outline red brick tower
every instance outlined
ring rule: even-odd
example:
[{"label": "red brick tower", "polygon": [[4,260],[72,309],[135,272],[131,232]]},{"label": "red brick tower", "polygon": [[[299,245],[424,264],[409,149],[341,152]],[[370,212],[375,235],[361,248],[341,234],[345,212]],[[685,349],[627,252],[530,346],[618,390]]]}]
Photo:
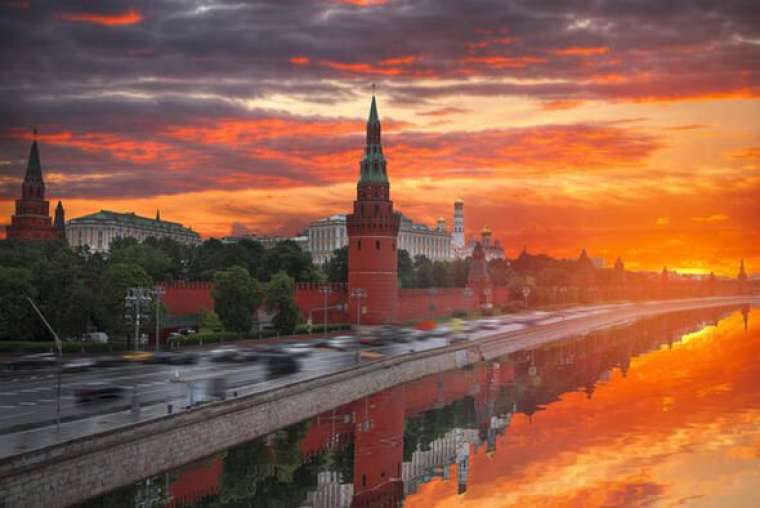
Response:
[{"label": "red brick tower", "polygon": [[390,188],[381,141],[381,128],[375,98],[373,94],[367,128],[365,153],[360,164],[360,178],[357,185],[357,198],[354,202],[353,213],[347,216],[347,230],[349,238],[349,260],[348,277],[349,297],[358,293],[363,297],[351,297],[350,313],[351,319],[357,319],[357,305],[361,305],[365,311],[360,316],[361,323],[370,325],[396,322],[398,309],[397,242],[401,215],[393,211],[393,203],[390,199]]},{"label": "red brick tower", "polygon": [[[36,129],[35,138],[32,144],[25,176],[22,186],[22,196],[20,200],[16,200],[15,214],[11,216],[11,223],[7,228],[7,239],[18,240],[46,240],[61,239],[62,231],[53,227],[49,211],[49,203],[45,198],[45,186],[42,175],[39,152],[36,139]],[[61,218],[63,216],[63,208],[59,202]]]}]

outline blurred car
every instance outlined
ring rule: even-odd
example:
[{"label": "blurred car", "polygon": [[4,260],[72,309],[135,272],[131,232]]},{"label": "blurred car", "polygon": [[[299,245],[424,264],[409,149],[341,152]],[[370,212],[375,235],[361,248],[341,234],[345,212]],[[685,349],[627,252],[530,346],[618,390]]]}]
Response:
[{"label": "blurred car", "polygon": [[145,362],[150,361],[154,354],[155,353],[144,351],[135,351],[131,352],[125,352],[121,355],[124,360],[128,362]]},{"label": "blurred car", "polygon": [[469,338],[467,334],[459,332],[448,337],[448,340],[449,344],[450,344],[469,341]]},{"label": "blurred car", "polygon": [[356,342],[353,336],[347,335],[342,335],[333,337],[327,339],[326,343],[326,347],[342,351],[349,349],[351,349],[356,346]]},{"label": "blurred car", "polygon": [[239,347],[230,345],[231,346],[221,346],[211,350],[209,353],[210,360],[215,362],[234,361],[239,357],[242,350]]},{"label": "blurred car", "polygon": [[281,352],[289,355],[293,357],[302,357],[311,355],[314,347],[311,343],[305,342],[299,342],[295,343],[286,343],[278,345],[277,349]]},{"label": "blurred car", "polygon": [[363,345],[368,346],[380,346],[388,344],[390,338],[383,336],[369,336],[367,337],[362,337],[358,342]]},{"label": "blurred car", "polygon": [[296,359],[288,355],[271,355],[267,360],[266,364],[268,373],[272,376],[289,374],[297,372],[300,370],[300,364]]},{"label": "blurred car", "polygon": [[75,391],[78,403],[84,403],[96,400],[120,398],[123,394],[124,389],[122,387],[109,382],[100,381],[83,384],[77,387]]},{"label": "blurred car", "polygon": [[95,357],[94,361],[98,367],[109,367],[126,364],[127,360],[121,355],[104,355],[104,356]]},{"label": "blurred car", "polygon": [[57,362],[56,357],[53,353],[40,353],[36,354],[27,355],[16,358],[5,363],[5,367],[10,370],[18,370],[42,368],[55,366]]},{"label": "blurred car", "polygon": [[75,372],[84,371],[96,366],[97,363],[95,359],[91,358],[80,358],[69,361],[62,366],[63,371],[68,372]]},{"label": "blurred car", "polygon": [[501,323],[497,320],[490,319],[488,320],[484,320],[480,321],[480,328],[488,330],[493,330],[497,329],[501,327]]},{"label": "blurred car", "polygon": [[443,325],[439,326],[430,332],[430,336],[434,338],[444,338],[452,334],[453,330],[449,326]]},{"label": "blurred car", "polygon": [[156,352],[145,363],[150,363],[174,365],[184,365],[197,363],[197,355],[189,352]]}]

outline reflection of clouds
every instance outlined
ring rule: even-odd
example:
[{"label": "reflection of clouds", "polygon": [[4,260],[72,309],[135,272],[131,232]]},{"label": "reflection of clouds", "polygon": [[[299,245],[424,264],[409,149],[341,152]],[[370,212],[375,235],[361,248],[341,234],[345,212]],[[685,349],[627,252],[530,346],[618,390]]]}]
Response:
[{"label": "reflection of clouds", "polygon": [[[495,456],[487,460],[483,449],[472,457],[468,496],[456,498],[440,487],[430,492],[436,498],[408,499],[409,508],[424,506],[479,506],[492,507],[543,506],[639,506],[650,500],[656,506],[675,506],[683,502],[703,498],[714,506],[746,506],[760,477],[760,395],[752,381],[758,378],[760,367],[755,360],[760,352],[760,324],[750,325],[749,337],[744,335],[741,317],[738,313],[722,321],[709,334],[711,340],[694,340],[669,350],[657,350],[632,360],[630,369],[638,379],[624,378],[615,372],[608,384],[598,386],[593,399],[589,401],[580,393],[568,393],[542,413],[542,417],[529,426],[524,415],[514,418],[508,433],[498,439]],[[658,410],[663,400],[677,401],[666,414]]]}]

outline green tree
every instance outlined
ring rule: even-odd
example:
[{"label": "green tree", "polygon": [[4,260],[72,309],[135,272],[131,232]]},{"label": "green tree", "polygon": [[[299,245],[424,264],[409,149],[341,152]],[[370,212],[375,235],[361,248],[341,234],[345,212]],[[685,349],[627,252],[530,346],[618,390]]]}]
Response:
[{"label": "green tree", "polygon": [[40,337],[41,332],[36,321],[38,319],[27,299],[29,297],[34,298],[38,295],[32,283],[32,271],[22,268],[0,266],[0,339],[7,340],[29,340]]},{"label": "green tree", "polygon": [[267,310],[275,313],[272,324],[277,331],[281,334],[292,334],[300,316],[299,308],[294,300],[295,282],[286,272],[280,271],[273,275],[270,281],[267,285],[266,296],[266,302]]},{"label": "green tree", "polygon": [[435,287],[450,287],[451,285],[447,263],[442,261],[434,261],[432,267],[432,285]]},{"label": "green tree", "polygon": [[155,281],[163,281],[172,280],[175,275],[172,260],[169,256],[156,246],[143,243],[141,244],[135,244],[124,247],[113,248],[111,252],[111,263],[131,263],[141,266],[151,277]]},{"label": "green tree", "polygon": [[408,252],[403,249],[399,249],[397,255],[397,269],[399,282],[399,286],[403,288],[411,288],[415,286],[415,277],[414,264]]},{"label": "green tree", "polygon": [[414,257],[415,277],[415,287],[420,288],[428,288],[433,286],[433,264],[425,255],[418,255]]},{"label": "green tree", "polygon": [[199,328],[201,333],[217,333],[223,331],[224,327],[217,313],[206,309],[203,309],[200,314],[199,319]]},{"label": "green tree", "polygon": [[265,251],[264,261],[258,274],[260,280],[265,281],[280,271],[284,271],[293,279],[298,282],[320,282],[320,276],[319,271],[312,261],[311,256],[308,252],[303,251],[296,243],[290,240],[286,240],[278,243]]},{"label": "green tree", "polygon": [[250,331],[253,323],[252,315],[261,303],[262,297],[262,291],[259,282],[251,276],[246,268],[239,266],[235,266],[219,271],[214,275],[214,286],[212,290],[212,296],[214,300],[214,309],[226,329],[242,334]]},{"label": "green tree", "polygon": [[348,279],[348,246],[344,246],[333,251],[333,255],[324,265],[324,271],[329,282],[340,282],[345,283]]}]

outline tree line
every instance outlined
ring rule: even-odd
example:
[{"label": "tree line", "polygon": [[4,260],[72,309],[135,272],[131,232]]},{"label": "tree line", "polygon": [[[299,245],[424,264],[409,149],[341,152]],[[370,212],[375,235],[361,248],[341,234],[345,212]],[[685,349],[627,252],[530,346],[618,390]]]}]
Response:
[{"label": "tree line", "polygon": [[[73,249],[64,242],[47,241],[33,242],[0,241],[0,340],[50,340],[49,333],[36,315],[27,298],[33,299],[61,337],[76,337],[87,331],[104,331],[112,336],[122,337],[130,332],[131,324],[125,313],[125,297],[128,287],[152,287],[159,283],[185,280],[215,281],[218,289],[214,293],[221,322],[227,330],[242,332],[251,322],[250,309],[241,320],[229,302],[245,303],[251,309],[266,301],[266,310],[274,314],[274,324],[283,333],[291,332],[298,319],[298,310],[292,297],[295,282],[317,282],[325,279],[321,269],[313,264],[310,256],[291,241],[281,242],[271,248],[266,248],[258,242],[243,240],[237,243],[224,243],[213,238],[195,247],[168,239],[149,238],[142,242],[129,238],[121,238],[112,242],[109,254],[90,252],[86,247]],[[153,313],[148,312],[144,330],[153,330]],[[236,301],[233,296],[243,283],[247,286]]]}]

